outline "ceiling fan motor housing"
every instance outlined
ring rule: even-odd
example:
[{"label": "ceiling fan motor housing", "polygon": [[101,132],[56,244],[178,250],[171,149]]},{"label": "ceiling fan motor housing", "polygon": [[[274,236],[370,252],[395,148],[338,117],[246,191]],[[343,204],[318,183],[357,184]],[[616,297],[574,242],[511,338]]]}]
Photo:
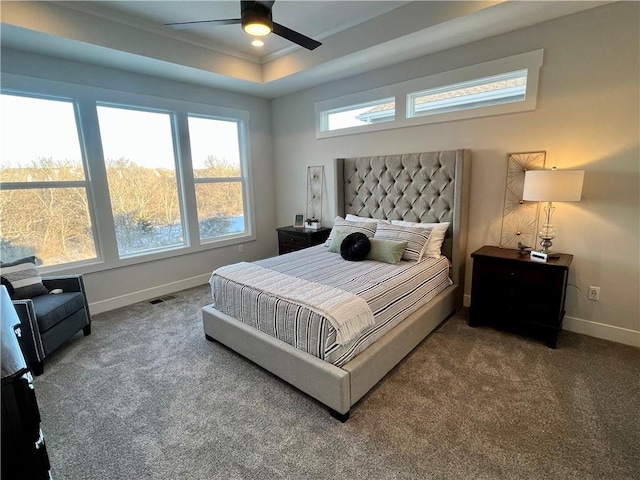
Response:
[{"label": "ceiling fan motor housing", "polygon": [[241,24],[244,30],[248,24],[256,23],[264,25],[268,27],[271,32],[273,29],[272,13],[271,9],[257,2],[242,2],[241,15]]}]

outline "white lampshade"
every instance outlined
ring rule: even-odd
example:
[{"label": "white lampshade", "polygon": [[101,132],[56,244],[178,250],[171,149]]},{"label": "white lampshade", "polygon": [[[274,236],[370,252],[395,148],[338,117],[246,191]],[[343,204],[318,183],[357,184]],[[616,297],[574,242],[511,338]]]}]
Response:
[{"label": "white lampshade", "polygon": [[534,201],[558,202],[577,201],[581,200],[584,175],[584,170],[530,170],[525,172],[523,200]]}]

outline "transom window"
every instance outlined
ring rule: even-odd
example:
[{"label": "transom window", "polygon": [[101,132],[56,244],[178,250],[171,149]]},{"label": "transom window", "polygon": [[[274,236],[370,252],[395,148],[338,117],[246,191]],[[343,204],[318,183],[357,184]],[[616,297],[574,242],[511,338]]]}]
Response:
[{"label": "transom window", "polygon": [[394,84],[337,98],[320,101],[315,104],[316,122],[316,138],[323,138],[433,123],[528,111],[536,108],[538,79],[543,57],[542,49]]},{"label": "transom window", "polygon": [[526,96],[527,69],[473,80],[426,90],[408,95],[408,117],[437,114],[467,109],[478,108],[507,103],[524,101]]},{"label": "transom window", "polygon": [[334,109],[322,112],[321,123],[321,131],[332,131],[347,128],[383,122],[393,121],[395,113],[395,99],[391,97],[368,102]]}]

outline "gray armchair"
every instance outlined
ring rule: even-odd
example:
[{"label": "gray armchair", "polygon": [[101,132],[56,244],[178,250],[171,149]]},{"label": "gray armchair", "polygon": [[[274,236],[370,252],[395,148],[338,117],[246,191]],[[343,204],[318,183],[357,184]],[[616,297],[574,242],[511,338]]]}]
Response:
[{"label": "gray armchair", "polygon": [[62,289],[64,293],[39,295],[29,299],[11,300],[20,319],[21,336],[20,342],[24,355],[31,370],[34,375],[41,375],[44,370],[44,359],[52,353],[82,329],[86,337],[91,334],[91,321],[82,275],[66,275],[53,277],[43,277],[42,282],[48,290]]}]

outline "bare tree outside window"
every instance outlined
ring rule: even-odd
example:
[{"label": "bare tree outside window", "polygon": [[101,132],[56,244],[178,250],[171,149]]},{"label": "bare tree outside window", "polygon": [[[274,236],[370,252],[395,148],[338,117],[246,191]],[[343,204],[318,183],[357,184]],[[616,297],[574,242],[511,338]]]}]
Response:
[{"label": "bare tree outside window", "polygon": [[238,122],[190,115],[188,119],[189,125],[191,151],[198,216],[200,240],[206,241],[233,234],[246,232],[244,212],[244,181],[242,173],[239,127]]},{"label": "bare tree outside window", "polygon": [[76,110],[73,101],[57,100],[0,94],[2,159],[0,166],[0,254],[3,261],[9,261],[31,255],[38,256],[44,266],[81,261],[96,258],[96,251],[89,205],[88,188],[80,141],[78,135]]},{"label": "bare tree outside window", "polygon": [[110,196],[119,254],[123,256],[135,255],[153,250],[185,245],[180,206],[174,144],[170,113],[156,112],[101,105],[97,109]]}]

